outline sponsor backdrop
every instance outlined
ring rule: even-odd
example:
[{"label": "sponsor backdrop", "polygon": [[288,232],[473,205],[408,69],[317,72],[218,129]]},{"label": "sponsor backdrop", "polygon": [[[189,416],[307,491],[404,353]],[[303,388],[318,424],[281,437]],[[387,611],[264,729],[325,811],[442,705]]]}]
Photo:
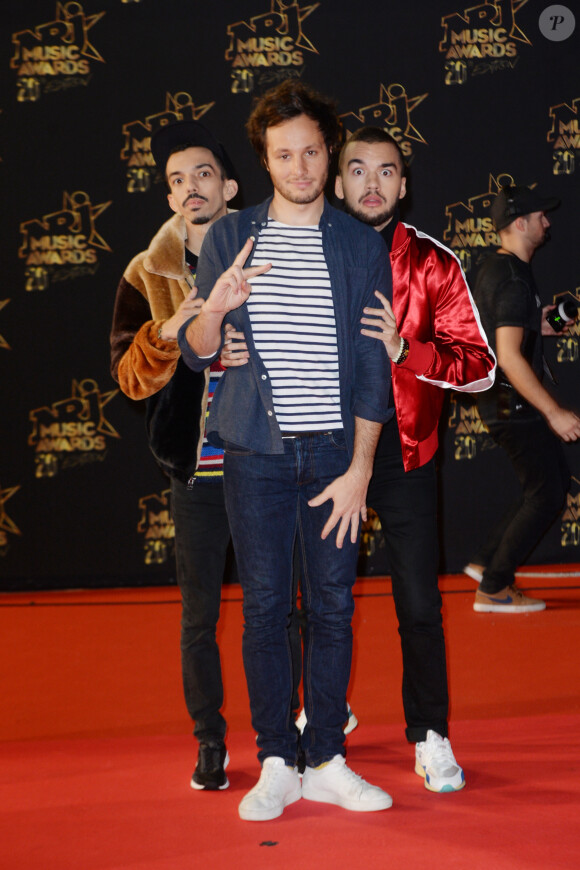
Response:
[{"label": "sponsor backdrop", "polygon": [[[145,446],[143,407],[124,398],[109,374],[108,335],[116,286],[131,256],[143,249],[170,212],[150,154],[150,136],[161,125],[177,119],[202,119],[228,147],[242,179],[238,207],[261,200],[270,189],[245,137],[244,125],[254,96],[287,76],[299,76],[336,99],[347,133],[366,123],[382,125],[398,138],[410,165],[410,190],[402,217],[452,247],[470,272],[483,252],[499,244],[487,214],[490,198],[506,180],[535,185],[563,201],[553,216],[552,241],[536,255],[535,269],[545,305],[561,294],[580,298],[580,248],[577,235],[580,168],[580,18],[576,1],[554,6],[538,0],[501,0],[470,5],[460,0],[319,0],[62,0],[5,0],[0,41],[0,180],[2,188],[0,323],[0,589],[27,589],[173,583],[173,529],[168,485]],[[469,399],[451,394],[442,422],[441,479],[442,570],[458,571],[517,487],[508,463],[490,439]],[[566,447],[574,478],[565,512],[533,554],[537,562],[579,562],[580,445]],[[548,343],[547,356],[557,380],[560,400],[579,409],[579,327]],[[361,544],[361,574],[387,571],[379,530],[369,521]]]}]

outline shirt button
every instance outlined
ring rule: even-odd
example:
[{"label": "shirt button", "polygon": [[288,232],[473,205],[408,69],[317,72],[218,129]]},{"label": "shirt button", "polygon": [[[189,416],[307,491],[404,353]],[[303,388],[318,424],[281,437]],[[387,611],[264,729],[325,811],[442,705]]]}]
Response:
[{"label": "shirt button", "polygon": [[270,410],[268,410],[267,413],[270,418],[273,414],[274,413]]},{"label": "shirt button", "polygon": [[264,374],[262,374],[261,377],[262,380],[266,380],[267,378],[268,377]]}]

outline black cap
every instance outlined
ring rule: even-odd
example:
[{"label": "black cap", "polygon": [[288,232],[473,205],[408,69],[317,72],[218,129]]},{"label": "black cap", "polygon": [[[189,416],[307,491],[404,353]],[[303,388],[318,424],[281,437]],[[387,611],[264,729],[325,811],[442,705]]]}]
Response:
[{"label": "black cap", "polygon": [[212,152],[222,163],[228,179],[236,179],[236,174],[232,163],[224,148],[204,125],[198,121],[188,120],[165,125],[156,131],[151,140],[151,149],[156,165],[161,172],[165,173],[166,165],[170,155],[178,147],[187,145],[206,148]]},{"label": "black cap", "polygon": [[525,186],[512,186],[503,187],[496,196],[490,208],[490,214],[498,231],[505,228],[518,217],[535,212],[552,210],[560,206],[560,200],[556,198],[547,198],[540,196],[538,192]]}]

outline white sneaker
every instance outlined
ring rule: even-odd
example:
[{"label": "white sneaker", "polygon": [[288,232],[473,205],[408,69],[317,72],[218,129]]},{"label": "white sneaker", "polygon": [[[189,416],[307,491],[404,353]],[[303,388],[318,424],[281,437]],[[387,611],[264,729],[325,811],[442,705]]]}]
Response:
[{"label": "white sneaker", "polygon": [[473,580],[477,582],[477,583],[481,583],[483,576],[483,570],[482,572],[481,567],[473,563],[469,563],[462,568],[463,572]]},{"label": "white sneaker", "polygon": [[283,758],[274,756],[270,756],[264,760],[260,777],[258,782],[244,797],[240,803],[238,809],[240,818],[244,820],[259,821],[271,820],[278,817],[282,814],[285,807],[299,800],[301,796],[301,783],[297,769],[287,766]]},{"label": "white sneaker", "polygon": [[348,767],[343,756],[337,754],[332,760],[318,768],[306,767],[302,780],[302,795],[304,799],[320,802],[335,804],[349,810],[364,812],[383,810],[392,806],[392,797],[381,789],[368,783]]},{"label": "white sneaker", "polygon": [[307,722],[307,719],[304,708],[302,708],[298,716],[295,721],[296,726],[302,735]]},{"label": "white sneaker", "polygon": [[[347,735],[353,731],[358,725],[358,721],[349,704],[347,704],[348,718],[343,730],[344,734]],[[296,725],[300,732],[303,733],[307,720],[304,707],[302,709],[295,722]]]},{"label": "white sneaker", "polygon": [[346,723],[343,728],[344,735],[347,735],[353,731],[357,727],[359,723],[357,718],[353,712],[349,704],[347,704],[348,718]]},{"label": "white sneaker", "polygon": [[433,730],[428,730],[425,741],[417,743],[415,748],[416,756],[415,772],[424,778],[426,788],[431,791],[440,793],[457,791],[465,787],[465,777],[462,769],[457,763],[452,750],[450,742],[447,738],[443,738]]}]

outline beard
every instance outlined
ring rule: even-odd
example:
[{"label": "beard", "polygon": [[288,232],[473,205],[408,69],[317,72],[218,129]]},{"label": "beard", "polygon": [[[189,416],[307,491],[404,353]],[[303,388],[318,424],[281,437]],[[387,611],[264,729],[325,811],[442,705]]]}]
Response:
[{"label": "beard", "polygon": [[368,214],[355,206],[351,206],[345,199],[343,206],[344,211],[362,222],[372,227],[380,226],[389,222],[395,213],[398,203],[396,202],[391,206],[378,213]]},{"label": "beard", "polygon": [[273,182],[275,188],[282,197],[288,201],[297,204],[309,204],[316,201],[324,191],[324,189],[328,175],[321,179],[314,187],[307,191],[300,191],[296,190],[289,184],[278,184]]}]

